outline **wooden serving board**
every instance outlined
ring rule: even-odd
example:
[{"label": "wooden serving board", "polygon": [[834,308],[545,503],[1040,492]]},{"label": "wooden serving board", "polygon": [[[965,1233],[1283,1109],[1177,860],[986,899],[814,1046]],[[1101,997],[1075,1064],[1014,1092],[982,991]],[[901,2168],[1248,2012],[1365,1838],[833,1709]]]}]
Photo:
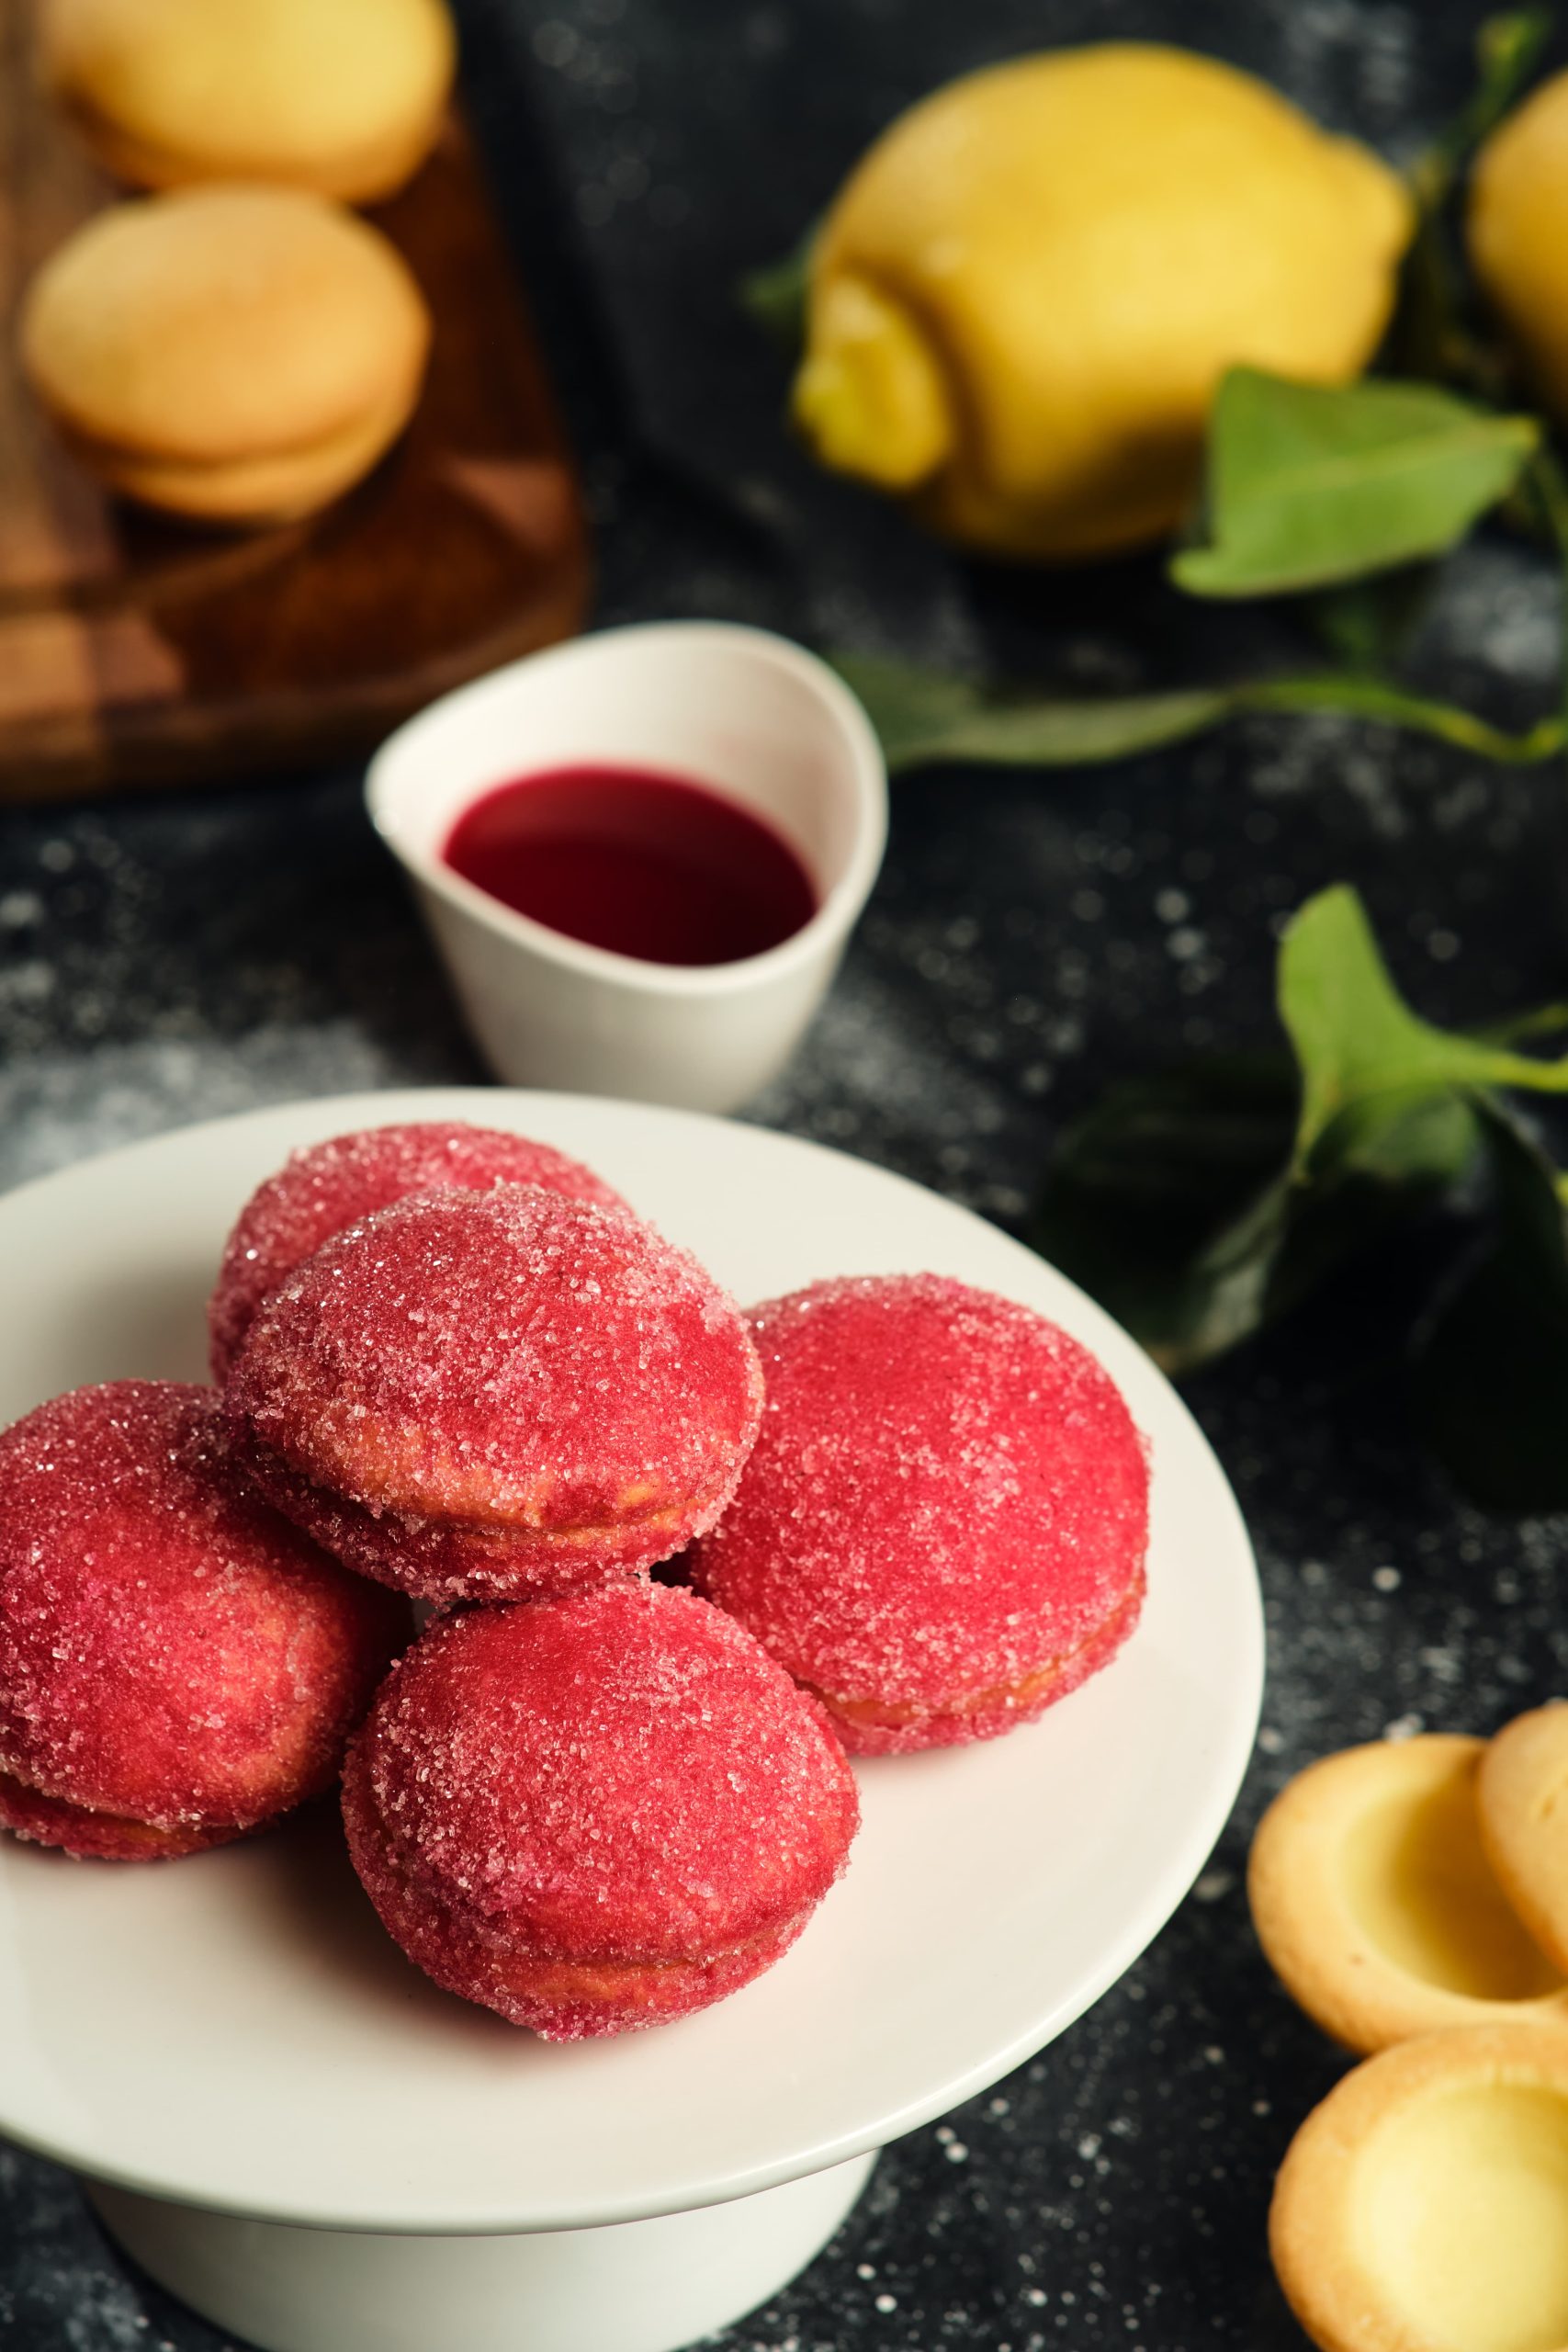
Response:
[{"label": "wooden serving board", "polygon": [[411,710],[465,678],[572,632],[583,616],[590,575],[581,504],[511,261],[461,121],[454,118],[416,180],[371,215],[399,246],[421,284],[435,321],[430,374],[410,430],[372,477],[322,514],[253,535],[221,533],[151,516],[107,494],[57,446],[19,371],[15,315],[30,273],[77,223],[120,193],[96,172],[39,88],[32,72],[28,7],[0,2],[0,800],[277,770],[366,749]]}]

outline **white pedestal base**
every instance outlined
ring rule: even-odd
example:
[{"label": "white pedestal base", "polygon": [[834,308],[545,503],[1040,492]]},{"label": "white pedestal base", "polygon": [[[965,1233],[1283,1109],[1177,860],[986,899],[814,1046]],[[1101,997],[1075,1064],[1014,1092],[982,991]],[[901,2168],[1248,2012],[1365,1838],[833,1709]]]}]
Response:
[{"label": "white pedestal base", "polygon": [[740,2318],[782,2288],[822,2249],[857,2199],[876,2160],[874,2153],[749,2198],[656,2219],[578,2231],[480,2237],[374,2235],[308,2229],[221,2216],[89,2182],[86,2194],[110,2233],[153,2278],[212,2322],[269,2352],[671,2352]]}]

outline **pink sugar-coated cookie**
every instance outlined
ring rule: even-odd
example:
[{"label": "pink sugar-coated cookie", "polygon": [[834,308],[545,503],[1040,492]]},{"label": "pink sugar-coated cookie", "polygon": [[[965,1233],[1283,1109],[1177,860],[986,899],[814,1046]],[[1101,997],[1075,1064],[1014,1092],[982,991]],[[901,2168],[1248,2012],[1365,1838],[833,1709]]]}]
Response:
[{"label": "pink sugar-coated cookie", "polygon": [[18,1834],[85,1857],[128,1860],[175,1856],[231,1839],[329,1788],[337,1774],[344,1743],[411,1625],[407,1603],[347,1574],[256,1495],[229,1457],[217,1392],[183,1384],[128,1380],[78,1390],[41,1406],[0,1435],[0,1821]]},{"label": "pink sugar-coated cookie", "polygon": [[258,1306],[294,1270],[332,1237],[362,1217],[412,1193],[452,1187],[484,1191],[504,1183],[535,1184],[609,1208],[626,1208],[619,1196],[590,1170],[550,1147],[508,1132],[450,1121],[397,1125],[358,1131],[298,1150],[251,1196],[230,1236],[209,1311],[212,1374],[221,1384]]},{"label": "pink sugar-coated cookie", "polygon": [[755,1436],[762,1394],[756,1353],[739,1310],[692,1258],[633,1217],[536,1188],[419,1194],[380,1211],[331,1239],[262,1306],[234,1363],[226,1394],[239,1454],[269,1498],[354,1569],[433,1600],[529,1598],[651,1566],[710,1524],[728,1499]]},{"label": "pink sugar-coated cookie", "polygon": [[947,1278],[917,1275],[829,1281],[753,1309],[750,1317],[768,1387],[761,1430],[731,1506],[687,1561],[693,1587],[739,1619],[802,1684],[823,1700],[851,1752],[892,1753],[995,1736],[1038,1715],[1108,1660],[1134,1629],[1143,1601],[1149,1478],[1144,1445],[1115,1385],[1087,1349],[1036,1312]]},{"label": "pink sugar-coated cookie", "polygon": [[353,1862],[390,1935],[436,1984],[555,2041],[654,2025],[703,2007],[754,1979],[787,1949],[843,1867],[859,1819],[855,1781],[824,1714],[740,1627],[694,1595],[636,1578],[526,1606],[466,1611],[435,1622],[393,1670],[349,1752],[343,1806]]}]

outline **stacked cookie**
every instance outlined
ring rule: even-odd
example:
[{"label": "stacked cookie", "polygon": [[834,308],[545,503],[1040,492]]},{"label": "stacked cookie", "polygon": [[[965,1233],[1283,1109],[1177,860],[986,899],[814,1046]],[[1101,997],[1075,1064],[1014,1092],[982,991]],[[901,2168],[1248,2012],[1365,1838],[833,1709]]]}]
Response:
[{"label": "stacked cookie", "polygon": [[100,161],[119,178],[164,192],[92,219],[42,266],[23,306],[21,348],[30,381],[72,453],[116,491],[153,507],[209,522],[256,526],[325,505],[369,470],[402,431],[418,399],[430,342],[429,312],[410,270],[388,238],[342,208],[386,196],[414,170],[436,137],[451,80],[455,45],[442,0],[51,0],[43,20],[45,84]]},{"label": "stacked cookie", "polygon": [[130,185],[159,189],[239,179],[292,187],[356,206],[388,198],[411,176],[434,143],[453,75],[456,43],[443,0],[48,0],[41,30],[44,83],[107,173]]},{"label": "stacked cookie", "polygon": [[[0,1442],[0,1822],[81,1856],[153,1857],[244,1833],[317,1790],[344,1757],[343,1812],[354,1864],[389,1932],[436,1983],[556,2039],[610,2032],[683,2015],[747,1983],[788,1948],[845,1863],[859,1811],[845,1749],[893,1751],[992,1737],[1033,1717],[1109,1658],[1134,1624],[1143,1595],[1149,1492],[1143,1444],[1112,1383],[1087,1350],[1030,1310],[934,1275],[840,1279],[743,1314],[696,1261],[637,1217],[592,1171],[518,1136],[454,1125],[373,1129],[298,1153],[246,1205],[229,1241],[209,1312],[215,1390],[85,1390],[39,1409]],[[197,1417],[199,1459],[173,1499],[159,1416]],[[150,1593],[144,1564],[175,1502],[196,1532]],[[384,1672],[409,1596],[434,1619]],[[306,1602],[348,1611],[334,1642],[307,1639]]]},{"label": "stacked cookie", "polygon": [[1491,1740],[1435,1734],[1343,1751],[1299,1774],[1269,1809],[1253,1844],[1248,1894],[1263,1949],[1292,1995],[1337,2040],[1368,2057],[1302,2126],[1279,2176],[1269,2228],[1276,2268],[1298,2318],[1325,2352],[1488,2352],[1495,2344],[1552,2347],[1568,2340],[1568,1705],[1559,1702],[1521,1716]]}]

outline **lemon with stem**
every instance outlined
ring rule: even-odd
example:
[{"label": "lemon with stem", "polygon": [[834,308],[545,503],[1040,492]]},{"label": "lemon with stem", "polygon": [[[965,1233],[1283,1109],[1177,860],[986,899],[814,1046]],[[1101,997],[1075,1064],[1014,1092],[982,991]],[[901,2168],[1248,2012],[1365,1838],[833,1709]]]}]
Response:
[{"label": "lemon with stem", "polygon": [[793,393],[795,421],[823,462],[908,499],[939,533],[982,549],[1033,560],[1089,558],[1161,537],[1179,522],[1197,492],[1206,412],[1224,369],[1242,361],[1314,382],[1348,381],[1371,357],[1392,311],[1398,263],[1414,224],[1404,183],[1367,148],[1323,131],[1280,95],[1244,72],[1175,47],[1117,42],[1026,57],[963,77],[914,107],[871,148],[833,205],[811,256],[807,349]]}]

